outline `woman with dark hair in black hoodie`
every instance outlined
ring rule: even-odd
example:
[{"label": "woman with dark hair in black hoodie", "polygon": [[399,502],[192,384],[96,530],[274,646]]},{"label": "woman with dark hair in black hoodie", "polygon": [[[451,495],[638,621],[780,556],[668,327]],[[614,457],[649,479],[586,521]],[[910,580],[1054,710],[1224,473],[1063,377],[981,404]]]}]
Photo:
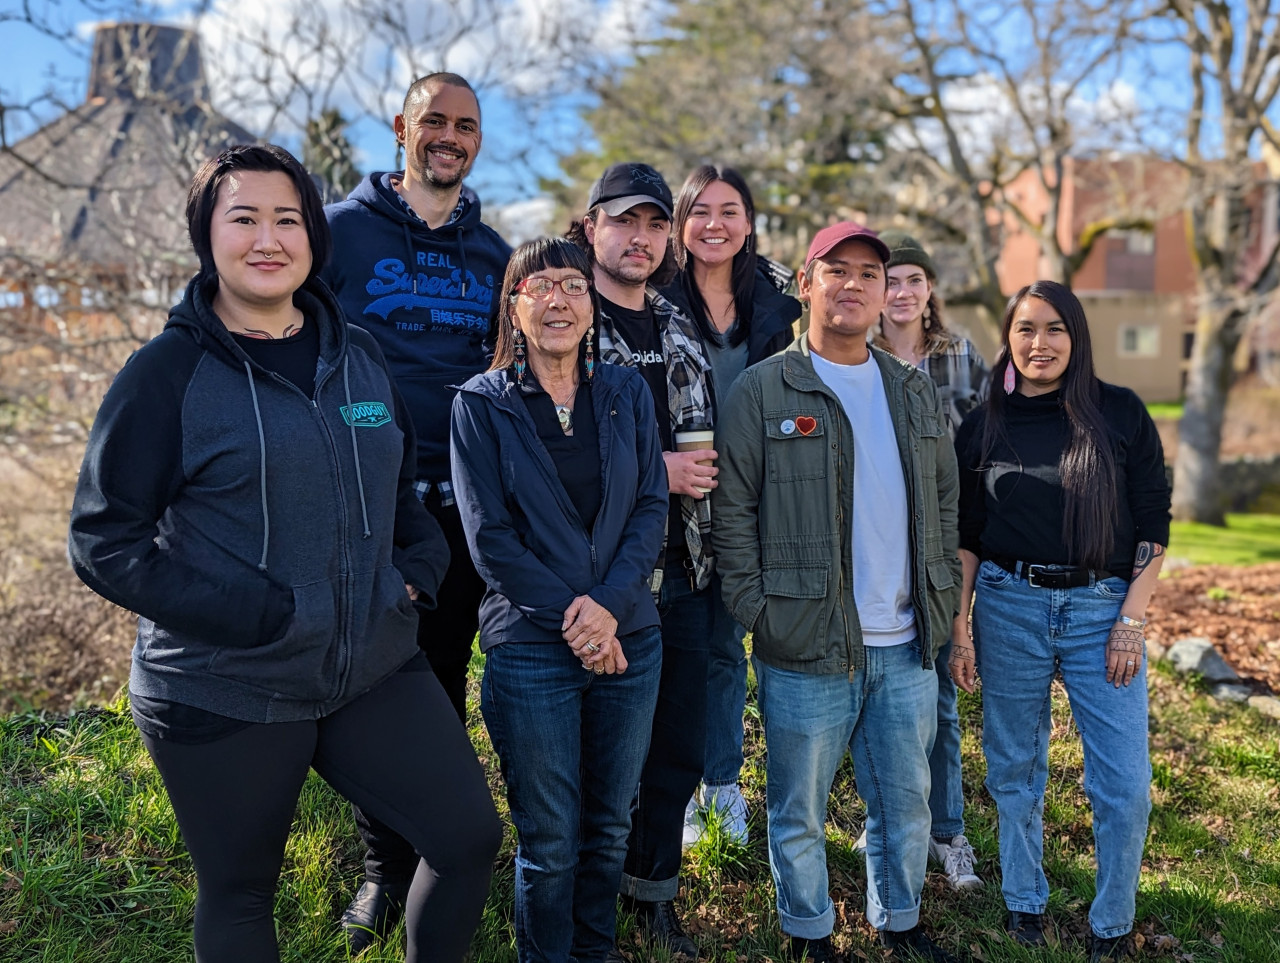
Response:
[{"label": "woman with dark hair in black hoodie", "polygon": [[[196,869],[195,954],[199,963],[274,963],[279,959],[272,904],[296,802],[309,769],[414,842],[421,859],[408,900],[408,960],[462,960],[481,914],[501,831],[482,771],[455,712],[416,645],[414,603],[431,606],[449,555],[441,531],[414,495],[414,435],[375,341],[347,323],[328,288],[315,277],[330,249],[327,225],[312,180],[292,156],[274,145],[230,148],[203,165],[188,191],[190,237],[202,265],[161,335],[133,355],[108,391],[92,429],[72,509],[69,550],[75,572],[96,592],[140,616],[129,686],[134,717],[165,784]],[[431,740],[391,740],[385,733],[405,730],[434,732]]]},{"label": "woman with dark hair in black hoodie", "polygon": [[[735,169],[701,165],[688,176],[675,202],[672,243],[680,274],[663,293],[696,323],[711,363],[714,399],[720,405],[728,397],[731,385],[746,368],[785,348],[795,337],[792,326],[802,313],[800,302],[783,292],[792,279],[788,271],[756,254],[753,197],[743,177]],[[685,811],[684,845],[692,845],[702,833],[709,811],[718,812],[729,835],[743,845],[748,841],[747,810],[738,782],[741,767],[746,680],[745,632],[724,610],[717,577],[713,583],[715,606],[708,679],[707,741],[702,784]]]}]

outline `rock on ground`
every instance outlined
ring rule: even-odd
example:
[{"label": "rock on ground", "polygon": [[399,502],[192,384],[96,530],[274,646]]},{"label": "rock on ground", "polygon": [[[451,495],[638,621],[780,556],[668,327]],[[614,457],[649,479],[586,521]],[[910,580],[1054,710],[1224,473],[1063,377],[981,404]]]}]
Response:
[{"label": "rock on ground", "polygon": [[1199,673],[1207,682],[1235,683],[1240,681],[1240,677],[1226,662],[1207,637],[1189,637],[1178,640],[1167,650],[1166,657],[1180,673]]}]

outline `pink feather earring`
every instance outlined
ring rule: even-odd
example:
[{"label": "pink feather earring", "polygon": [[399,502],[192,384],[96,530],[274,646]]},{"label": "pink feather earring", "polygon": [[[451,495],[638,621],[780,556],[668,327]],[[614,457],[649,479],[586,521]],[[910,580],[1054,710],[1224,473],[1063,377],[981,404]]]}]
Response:
[{"label": "pink feather earring", "polygon": [[1016,387],[1016,370],[1014,364],[1010,358],[1006,368],[1003,380],[1003,387],[1006,395],[1013,393]]}]

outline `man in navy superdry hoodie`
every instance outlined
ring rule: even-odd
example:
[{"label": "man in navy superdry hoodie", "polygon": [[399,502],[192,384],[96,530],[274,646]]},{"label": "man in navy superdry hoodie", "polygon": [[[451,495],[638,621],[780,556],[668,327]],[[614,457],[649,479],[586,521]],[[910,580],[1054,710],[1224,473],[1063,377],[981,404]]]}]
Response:
[{"label": "man in navy superdry hoodie", "polygon": [[[438,593],[438,608],[419,619],[418,641],[461,718],[465,716],[465,683],[484,585],[472,565],[450,485],[449,428],[454,388],[485,369],[498,297],[511,249],[495,231],[482,223],[480,201],[463,183],[481,147],[480,108],[469,82],[454,73],[435,73],[416,80],[407,91],[402,113],[394,118],[394,132],[405,153],[405,171],[373,173],[344,201],[325,208],[335,248],[322,276],[338,297],[348,320],[368,330],[380,345],[414,423],[418,440],[417,490],[445,532],[451,551],[451,564]],[[353,956],[398,923],[418,859],[410,844],[386,826],[355,809],[356,821],[367,847],[365,881],[342,918]],[[387,738],[405,738],[407,733],[387,733]]]}]

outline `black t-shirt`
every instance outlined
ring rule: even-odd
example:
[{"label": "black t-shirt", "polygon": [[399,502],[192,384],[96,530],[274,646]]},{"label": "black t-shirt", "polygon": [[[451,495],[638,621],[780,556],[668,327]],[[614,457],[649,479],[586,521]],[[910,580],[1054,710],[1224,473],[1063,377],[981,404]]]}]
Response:
[{"label": "black t-shirt", "polygon": [[[631,351],[631,364],[638,369],[648,385],[653,397],[661,447],[665,451],[674,451],[668,395],[667,373],[663,353],[662,339],[651,307],[647,301],[643,310],[637,311],[629,310],[601,297],[601,310],[610,320],[618,335]],[[665,558],[665,564],[680,563],[689,555],[684,535],[679,495],[671,495],[669,502],[668,531]]]},{"label": "black t-shirt", "polygon": [[590,381],[583,380],[576,391],[571,425],[573,434],[568,436],[562,428],[551,397],[536,384],[527,384],[519,390],[534,421],[539,437],[551,456],[560,480],[582,520],[587,531],[591,532],[601,504],[602,494],[602,478],[597,426],[592,402]]},{"label": "black t-shirt", "polygon": [[318,325],[309,319],[299,332],[287,338],[269,340],[233,333],[236,342],[255,363],[293,383],[309,398],[314,394],[315,373],[319,354],[319,340]]}]

